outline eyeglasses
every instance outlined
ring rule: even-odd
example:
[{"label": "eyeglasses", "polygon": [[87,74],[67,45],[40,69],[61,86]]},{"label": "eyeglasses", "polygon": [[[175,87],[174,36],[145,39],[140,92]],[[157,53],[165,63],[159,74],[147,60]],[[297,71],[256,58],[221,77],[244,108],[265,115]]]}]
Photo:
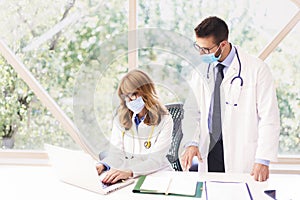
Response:
[{"label": "eyeglasses", "polygon": [[210,48],[200,47],[195,41],[193,44],[196,50],[200,52],[202,54],[209,54],[210,53],[210,49],[211,50],[217,46],[219,46],[219,44],[217,44]]},{"label": "eyeglasses", "polygon": [[126,100],[124,101],[136,100],[138,96],[138,92],[133,92],[135,93],[123,94],[121,95],[122,99]]}]

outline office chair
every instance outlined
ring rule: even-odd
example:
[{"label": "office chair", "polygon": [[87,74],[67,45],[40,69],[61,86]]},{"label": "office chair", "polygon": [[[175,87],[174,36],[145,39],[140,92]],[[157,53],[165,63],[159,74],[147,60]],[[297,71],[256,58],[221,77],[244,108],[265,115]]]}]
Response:
[{"label": "office chair", "polygon": [[172,139],[171,148],[170,148],[168,153],[167,156],[166,156],[175,171],[182,171],[182,168],[179,159],[178,152],[180,144],[181,141],[183,136],[182,129],[182,121],[184,112],[183,107],[183,103],[170,103],[172,104],[167,104],[165,105],[167,108],[172,117],[174,126],[173,125]]}]

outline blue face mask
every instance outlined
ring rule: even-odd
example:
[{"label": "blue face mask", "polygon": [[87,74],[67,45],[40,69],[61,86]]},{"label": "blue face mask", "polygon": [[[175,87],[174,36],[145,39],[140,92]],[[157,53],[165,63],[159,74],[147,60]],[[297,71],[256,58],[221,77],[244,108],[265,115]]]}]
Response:
[{"label": "blue face mask", "polygon": [[201,60],[204,62],[209,64],[219,60],[221,58],[221,54],[217,57],[215,57],[215,53],[212,53],[208,54],[204,54],[200,56]]},{"label": "blue face mask", "polygon": [[219,60],[221,58],[222,50],[219,56],[217,57],[215,57],[215,53],[218,52],[218,51],[220,47],[220,45],[217,50],[215,50],[217,51],[213,53],[200,55],[201,60],[205,63],[209,64]]}]

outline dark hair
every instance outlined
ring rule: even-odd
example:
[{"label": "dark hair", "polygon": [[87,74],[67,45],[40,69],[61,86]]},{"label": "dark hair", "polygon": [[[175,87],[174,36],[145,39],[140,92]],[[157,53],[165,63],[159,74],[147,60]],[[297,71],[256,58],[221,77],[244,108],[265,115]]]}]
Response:
[{"label": "dark hair", "polygon": [[215,16],[211,16],[203,20],[194,30],[196,34],[197,37],[202,38],[213,36],[214,40],[215,43],[217,44],[224,40],[226,40],[228,39],[228,35],[229,33],[227,24],[221,19]]}]

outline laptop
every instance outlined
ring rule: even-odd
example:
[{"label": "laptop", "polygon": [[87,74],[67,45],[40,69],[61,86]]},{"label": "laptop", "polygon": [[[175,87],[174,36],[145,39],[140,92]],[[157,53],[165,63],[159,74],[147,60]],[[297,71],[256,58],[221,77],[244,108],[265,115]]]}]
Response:
[{"label": "laptop", "polygon": [[59,147],[48,144],[43,144],[48,154],[50,162],[58,176],[59,179],[64,182],[81,188],[101,194],[107,194],[111,192],[124,187],[134,182],[134,179],[128,179],[124,181],[120,181],[114,184],[110,184],[110,185],[102,183],[102,180],[105,176],[105,172],[99,176],[96,167],[96,161],[88,154],[82,151],[66,149],[66,148]]}]

